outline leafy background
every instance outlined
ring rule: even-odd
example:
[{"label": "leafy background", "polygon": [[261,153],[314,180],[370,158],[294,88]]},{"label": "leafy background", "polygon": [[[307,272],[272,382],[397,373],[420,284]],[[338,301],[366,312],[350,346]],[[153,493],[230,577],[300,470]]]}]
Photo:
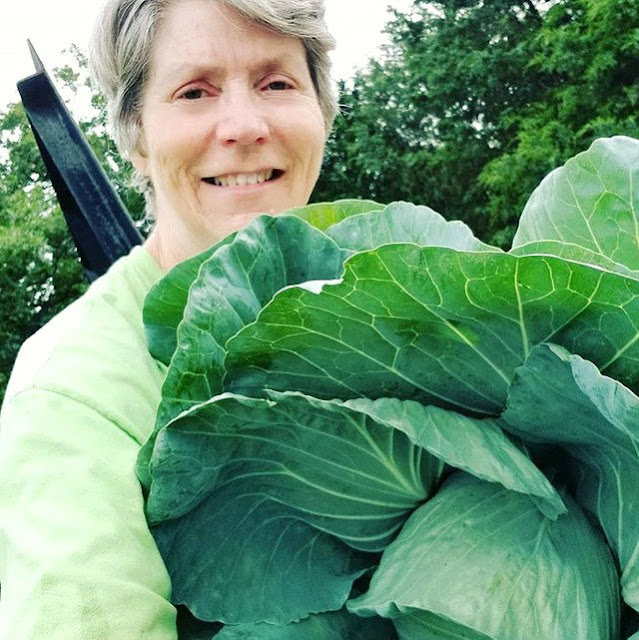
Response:
[{"label": "leafy background", "polygon": [[[464,220],[482,241],[508,247],[527,197],[545,174],[588,146],[596,137],[623,134],[639,138],[639,5],[633,0],[493,0],[447,0],[439,2],[416,0],[406,13],[396,13],[386,26],[392,41],[384,53],[340,87],[342,112],[327,147],[324,169],[312,198],[316,202],[355,197],[387,202],[403,200],[429,205],[449,219]],[[82,292],[86,284],[21,106],[9,105],[0,114],[0,400],[21,342]],[[54,72],[58,85],[69,101],[83,95],[91,104],[80,125],[135,220],[145,229],[142,198],[129,186],[131,167],[119,155],[105,131],[103,101],[87,77],[85,54],[72,45],[67,66]]]}]

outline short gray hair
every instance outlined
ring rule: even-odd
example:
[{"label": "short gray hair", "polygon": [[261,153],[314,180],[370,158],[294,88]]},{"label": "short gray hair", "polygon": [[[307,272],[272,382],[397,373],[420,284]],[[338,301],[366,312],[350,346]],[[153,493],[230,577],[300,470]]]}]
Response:
[{"label": "short gray hair", "polygon": [[[181,0],[108,0],[97,22],[90,45],[89,57],[92,74],[106,98],[109,129],[120,151],[127,158],[140,149],[142,100],[149,71],[152,47],[159,24],[168,6]],[[332,79],[329,52],[335,47],[335,41],[328,31],[324,17],[324,0],[211,0],[232,9],[247,19],[281,35],[298,38],[304,45],[310,74],[315,88],[328,136],[338,111],[337,99]],[[145,194],[148,206],[152,206],[152,187],[147,179],[139,174],[136,178],[137,185]]]}]

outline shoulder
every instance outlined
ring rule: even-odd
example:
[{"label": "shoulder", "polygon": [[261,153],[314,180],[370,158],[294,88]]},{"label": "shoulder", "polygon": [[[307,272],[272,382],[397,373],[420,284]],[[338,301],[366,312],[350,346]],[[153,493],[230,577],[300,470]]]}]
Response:
[{"label": "shoulder", "polygon": [[137,440],[143,442],[150,433],[166,368],[151,357],[147,350],[143,327],[142,312],[146,294],[161,275],[159,268],[144,248],[137,247],[127,256],[116,262],[107,274],[95,281],[84,295],[73,303],[25,342],[20,351],[9,383],[5,403],[10,403],[14,397],[34,389],[47,391],[88,405],[127,430]]}]

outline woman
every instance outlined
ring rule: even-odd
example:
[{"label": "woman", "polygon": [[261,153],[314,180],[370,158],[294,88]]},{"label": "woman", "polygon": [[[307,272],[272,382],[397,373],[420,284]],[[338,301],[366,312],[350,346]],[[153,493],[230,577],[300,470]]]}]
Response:
[{"label": "woman", "polygon": [[138,451],[151,432],[166,370],[147,353],[141,315],[145,294],[164,272],[265,212],[276,213],[306,203],[319,173],[324,143],[336,111],[329,74],[328,50],[333,46],[323,20],[322,0],[110,0],[98,24],[92,55],[94,72],[107,96],[115,139],[139,172],[156,225],[146,244],[121,260],[81,298],[25,343],[16,364],[2,411],[0,427],[0,637],[14,640],[175,639],[177,635],[168,576],[144,519],[142,495],[133,469]]}]

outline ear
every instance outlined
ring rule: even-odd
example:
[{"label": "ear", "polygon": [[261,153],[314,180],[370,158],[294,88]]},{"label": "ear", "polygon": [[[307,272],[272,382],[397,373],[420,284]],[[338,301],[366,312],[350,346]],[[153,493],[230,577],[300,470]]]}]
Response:
[{"label": "ear", "polygon": [[148,158],[137,151],[131,154],[131,161],[136,170],[144,176],[148,177]]}]

